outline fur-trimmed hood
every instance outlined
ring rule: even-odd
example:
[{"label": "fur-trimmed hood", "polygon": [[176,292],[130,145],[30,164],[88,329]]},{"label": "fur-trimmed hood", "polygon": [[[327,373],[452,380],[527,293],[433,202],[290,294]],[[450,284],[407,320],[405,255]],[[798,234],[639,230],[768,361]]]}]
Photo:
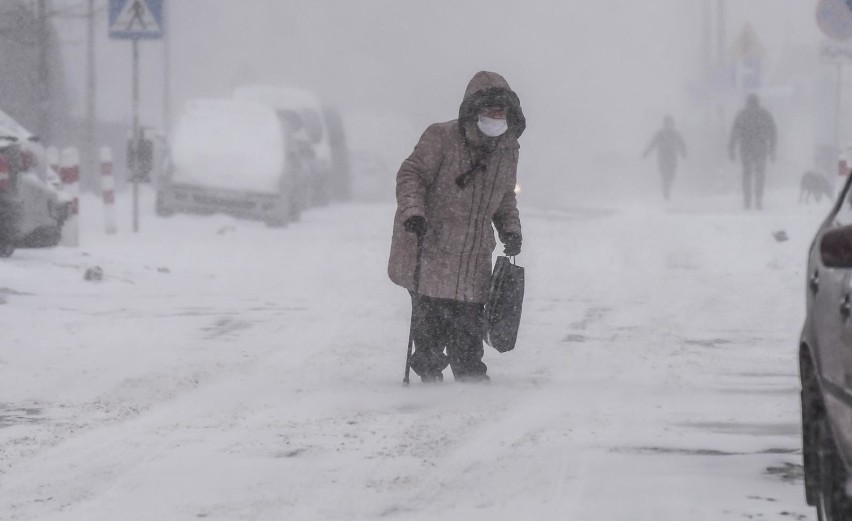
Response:
[{"label": "fur-trimmed hood", "polygon": [[521,106],[519,98],[502,76],[494,72],[480,71],[475,74],[468,84],[459,111],[458,123],[463,135],[469,138],[473,137],[469,133],[475,126],[479,109],[484,105],[491,103],[502,103],[508,107],[507,122],[509,128],[508,133],[515,139],[519,138],[526,128],[526,121]]}]

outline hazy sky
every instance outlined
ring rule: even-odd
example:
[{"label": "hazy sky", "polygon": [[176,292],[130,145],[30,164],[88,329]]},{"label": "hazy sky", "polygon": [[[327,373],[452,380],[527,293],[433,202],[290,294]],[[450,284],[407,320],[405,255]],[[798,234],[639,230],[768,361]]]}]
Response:
[{"label": "hazy sky", "polygon": [[[283,82],[313,89],[360,125],[351,140],[357,147],[384,147],[387,155],[405,157],[427,123],[455,118],[467,80],[480,69],[502,72],[519,95],[528,119],[528,131],[522,139],[522,167],[551,171],[568,158],[575,163],[591,162],[615,149],[637,149],[666,112],[690,118],[687,88],[701,70],[702,3],[717,0],[533,0],[528,2],[484,0],[355,0],[167,0],[172,68],[172,104],[175,111],[183,100],[194,97],[228,96],[235,85],[248,82]],[[746,22],[751,22],[768,49],[771,63],[787,45],[814,45],[821,39],[814,21],[814,0],[727,0],[728,40],[732,40]],[[97,29],[99,117],[112,120],[130,121],[130,43],[108,40],[104,13]],[[142,43],[143,119],[147,124],[163,125],[162,43]],[[64,39],[78,44],[68,46],[75,98],[82,102],[82,35],[80,22],[62,22]],[[57,5],[77,5],[81,0],[54,0]]]}]

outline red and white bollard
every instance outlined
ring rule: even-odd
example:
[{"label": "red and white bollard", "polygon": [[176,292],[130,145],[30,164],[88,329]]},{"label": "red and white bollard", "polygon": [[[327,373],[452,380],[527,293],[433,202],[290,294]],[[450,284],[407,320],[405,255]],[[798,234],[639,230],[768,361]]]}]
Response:
[{"label": "red and white bollard", "polygon": [[113,162],[111,149],[108,147],[101,147],[100,153],[101,187],[105,212],[105,225],[107,234],[116,234],[116,224],[114,204],[115,199],[114,192],[115,184],[113,174]]},{"label": "red and white bollard", "polygon": [[69,215],[63,227],[62,234],[62,245],[67,246],[75,247],[79,246],[79,181],[80,177],[79,162],[79,154],[76,148],[67,148],[62,151],[60,159],[59,177],[64,185],[66,192],[71,196],[72,200]]},{"label": "red and white bollard", "polygon": [[57,147],[51,146],[46,149],[46,159],[49,167],[54,173],[58,174],[59,170],[59,151]]}]

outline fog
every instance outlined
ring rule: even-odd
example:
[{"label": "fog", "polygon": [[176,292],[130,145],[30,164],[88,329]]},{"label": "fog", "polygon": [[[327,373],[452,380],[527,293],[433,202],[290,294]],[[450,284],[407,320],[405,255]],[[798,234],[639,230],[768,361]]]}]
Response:
[{"label": "fog", "polygon": [[[81,160],[81,194],[70,184],[63,205],[80,211],[56,226],[58,247],[17,248],[0,266],[0,518],[67,521],[177,519],[610,519],[621,520],[811,519],[804,492],[803,452],[819,449],[822,485],[841,485],[822,463],[833,454],[823,422],[812,445],[802,436],[799,375],[801,327],[817,281],[834,315],[841,289],[806,263],[833,196],[818,186],[803,203],[798,184],[804,170],[824,167],[826,183],[838,185],[836,144],[852,140],[851,98],[836,110],[837,68],[821,62],[812,0],[165,0],[167,39],[140,42],[141,124],[169,138],[184,102],[201,98],[228,98],[242,84],[282,84],[309,89],[342,113],[350,151],[367,151],[385,160],[382,198],[309,197],[279,174],[321,171],[282,168],[300,129],[280,133],[287,117],[255,105],[274,131],[237,133],[231,119],[218,127],[201,117],[176,136],[204,166],[184,169],[176,152],[164,177],[129,187],[122,130],[131,125],[131,42],[108,39],[107,0],[95,0],[96,115],[100,144],[81,136],[87,114],[87,0],[21,0],[48,8],[60,45],[65,93],[54,112],[39,102],[31,111],[70,120],[44,144],[93,148],[109,141],[115,153],[114,194],[109,169]],[[388,253],[393,233],[395,173],[428,124],[455,119],[467,82],[480,69],[501,73],[519,95],[527,120],[520,151],[518,208],[523,224],[523,251],[514,260],[527,271],[518,347],[504,354],[485,347],[490,385],[446,382],[399,386],[410,366],[416,298],[388,280]],[[733,118],[754,91],[778,122],[778,158],[769,167],[765,208],[743,210],[741,166],[729,159],[727,146]],[[669,201],[663,201],[656,158],[641,156],[666,115],[672,116],[688,147]],[[748,86],[736,42],[747,26],[753,27],[761,54],[759,82]],[[424,236],[449,259],[452,230],[439,220]],[[472,244],[482,252],[490,228],[473,225]],[[52,199],[29,206],[57,222]],[[262,163],[250,186],[246,157]],[[65,164],[63,178],[73,184],[76,170]],[[208,183],[180,185],[196,173]],[[503,204],[511,201],[511,182],[505,181]],[[324,186],[311,174],[309,190]]]},{"label": "fog", "polygon": [[[171,94],[164,108],[163,43],[141,43],[143,87],[141,104],[144,124],[163,128],[186,99],[229,96],[235,86],[246,83],[284,83],[309,88],[345,113],[351,148],[377,150],[393,168],[408,153],[427,124],[455,118],[467,80],[479,69],[502,73],[520,96],[529,124],[523,139],[520,175],[532,199],[544,200],[559,192],[602,191],[618,188],[644,188],[654,177],[630,173],[635,169],[653,170],[652,161],[639,162],[639,155],[666,113],[674,116],[692,149],[700,152],[707,141],[707,107],[690,94],[703,83],[709,46],[711,62],[717,60],[717,43],[709,40],[703,19],[709,13],[714,19],[716,2],[678,0],[575,2],[446,1],[420,2],[373,0],[354,2],[186,0],[167,3]],[[814,53],[820,38],[814,19],[813,4],[794,0],[754,0],[727,3],[724,49],[732,56],[732,43],[745,24],[752,23],[765,50],[764,83],[786,85],[790,76],[778,77],[791,50],[806,47]],[[130,43],[108,39],[105,19],[97,30],[98,115],[102,120],[130,122]],[[81,22],[65,21],[66,51],[72,76],[72,97],[81,108],[84,95],[84,45],[80,45]],[[721,129],[728,126],[741,95],[732,91],[722,121],[714,121],[714,143],[705,154],[693,154],[686,168],[698,176],[722,144]],[[809,161],[814,130],[808,122],[792,140],[781,114],[782,146],[786,139],[798,144],[796,166]],[[777,99],[776,105],[791,103],[789,99]]]}]

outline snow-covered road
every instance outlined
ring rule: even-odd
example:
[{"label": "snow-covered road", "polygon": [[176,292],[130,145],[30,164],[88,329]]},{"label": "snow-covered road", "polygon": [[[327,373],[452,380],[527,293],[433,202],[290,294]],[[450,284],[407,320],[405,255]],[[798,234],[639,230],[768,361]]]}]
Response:
[{"label": "snow-covered road", "polygon": [[[281,231],[220,216],[159,219],[145,213],[140,234],[103,235],[97,201],[85,198],[81,249],[21,250],[0,266],[0,519],[53,520],[434,520],[637,520],[812,519],[815,511],[804,504],[801,480],[796,344],[804,313],[803,272],[807,246],[828,206],[794,206],[795,194],[775,194],[765,214],[742,213],[735,197],[683,201],[666,208],[653,204],[603,207],[590,204],[546,210],[521,206],[526,246],[518,261],[527,268],[527,295],[518,349],[505,355],[486,348],[491,385],[401,386],[410,311],[407,292],[390,284],[385,274],[393,208],[389,205],[346,205],[309,211],[302,222]],[[85,268],[100,265],[106,277],[98,283],[82,280]],[[777,243],[770,232],[784,229],[791,240]]]}]

